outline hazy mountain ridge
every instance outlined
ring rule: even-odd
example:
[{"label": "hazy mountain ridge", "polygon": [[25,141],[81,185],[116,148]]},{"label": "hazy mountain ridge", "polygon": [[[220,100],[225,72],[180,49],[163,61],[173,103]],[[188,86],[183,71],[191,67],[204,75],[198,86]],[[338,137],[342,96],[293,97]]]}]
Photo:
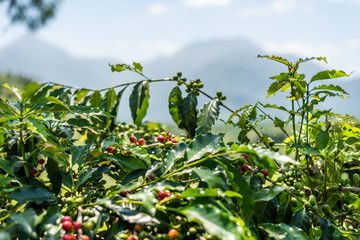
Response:
[{"label": "hazy mountain ridge", "polygon": [[[182,70],[184,76],[190,79],[200,78],[205,86],[203,90],[213,95],[220,89],[228,98],[226,104],[235,109],[247,104],[254,104],[258,100],[265,101],[266,91],[272,80],[268,77],[287,71],[286,66],[264,59],[255,58],[259,54],[265,54],[261,48],[245,40],[217,40],[190,45],[172,56],[142,63],[145,75],[151,78],[170,77]],[[132,72],[111,73],[108,63],[114,64],[119,62],[111,59],[95,60],[75,59],[58,48],[32,37],[27,37],[17,41],[0,51],[0,71],[19,72],[37,78],[40,82],[50,81],[75,86],[97,89],[111,86],[141,78]],[[167,97],[174,84],[163,84],[156,83],[151,84],[149,116],[145,119],[164,122],[171,121],[167,110]],[[334,110],[343,113],[348,113],[359,117],[359,113],[356,109],[355,104],[360,102],[360,97],[357,93],[360,88],[360,81],[344,82],[339,80],[336,84],[340,85],[351,94],[352,98],[343,100],[339,99],[326,105],[326,109],[334,106]],[[308,77],[321,70],[318,66],[310,62],[301,66],[300,72],[306,72]],[[129,120],[130,116],[126,100],[127,96],[124,96],[125,103],[121,104],[120,108],[125,120]],[[268,98],[269,101],[284,102],[284,96]],[[287,56],[294,60],[298,58],[292,56]],[[127,90],[128,94],[132,91]]]}]

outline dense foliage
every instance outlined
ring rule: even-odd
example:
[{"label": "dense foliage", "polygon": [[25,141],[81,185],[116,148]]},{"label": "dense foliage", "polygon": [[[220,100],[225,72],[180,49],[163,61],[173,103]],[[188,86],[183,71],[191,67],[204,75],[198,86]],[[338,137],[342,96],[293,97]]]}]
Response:
[{"label": "dense foliage", "polygon": [[[288,104],[281,106],[259,102],[233,111],[223,103],[225,99],[220,90],[214,98],[202,90],[204,86],[199,79],[188,81],[179,73],[171,78],[148,79],[139,63],[110,65],[112,72],[131,70],[144,79],[137,82],[126,83],[106,89],[96,90],[61,85],[30,83],[22,90],[4,84],[18,98],[14,103],[0,98],[1,117],[0,138],[0,192],[1,196],[0,239],[222,239],[358,239],[360,200],[359,152],[360,122],[353,117],[317,109],[318,104],[330,97],[343,97],[348,94],[338,85],[322,84],[324,80],[349,76],[342,71],[332,70],[321,71],[309,79],[297,72],[300,64],[312,60],[326,61],[325,58],[300,59],[294,63],[280,57],[260,56],[286,65],[289,71],[275,76],[267,92],[269,96],[286,91]],[[143,122],[148,107],[151,82],[171,81],[176,85],[169,94],[169,112],[176,125],[184,131],[183,135],[175,136],[159,123]],[[238,142],[223,142],[223,134],[214,134],[211,129],[219,118],[220,108],[230,112],[229,118],[221,121],[239,128]],[[134,124],[118,123],[116,119],[123,92],[132,87],[129,103]],[[258,124],[263,121],[269,121],[284,133],[285,139],[275,139],[259,129]],[[269,109],[285,112],[287,119],[265,113]],[[198,110],[198,97],[208,97],[208,102]],[[248,136],[253,132],[259,137],[252,143]]]}]

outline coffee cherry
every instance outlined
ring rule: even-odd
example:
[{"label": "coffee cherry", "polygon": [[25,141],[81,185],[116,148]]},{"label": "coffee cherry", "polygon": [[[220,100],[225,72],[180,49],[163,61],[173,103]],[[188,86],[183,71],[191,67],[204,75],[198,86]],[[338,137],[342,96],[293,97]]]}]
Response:
[{"label": "coffee cherry", "polygon": [[303,185],[299,182],[296,182],[294,185],[294,186],[296,189],[300,189],[302,186]]},{"label": "coffee cherry", "polygon": [[67,233],[61,238],[64,240],[73,240],[73,236],[74,237],[71,233]]},{"label": "coffee cherry", "polygon": [[82,223],[80,222],[75,222],[73,225],[75,231],[77,231],[82,228]]},{"label": "coffee cherry", "polygon": [[140,146],[145,145],[146,141],[145,143],[145,140],[142,138],[138,140],[138,143]]},{"label": "coffee cherry", "polygon": [[83,228],[89,231],[93,230],[95,226],[95,223],[92,221],[86,221],[88,222],[84,222],[82,225]]},{"label": "coffee cherry", "polygon": [[265,178],[266,177],[269,175],[269,171],[265,169],[261,172],[264,174]]},{"label": "coffee cherry", "polygon": [[157,138],[157,141],[161,143],[163,143],[167,140],[166,139],[163,135],[159,135]]},{"label": "coffee cherry", "polygon": [[114,148],[114,146],[110,146],[107,148],[107,152],[111,152]]},{"label": "coffee cherry", "polygon": [[154,179],[154,175],[150,174],[146,179],[148,181],[153,181]]},{"label": "coffee cherry", "polygon": [[178,235],[178,231],[175,229],[171,229],[168,233],[169,239],[176,239],[176,238]]},{"label": "coffee cherry", "polygon": [[39,158],[38,163],[42,165],[45,164],[45,160],[44,159],[40,159]]},{"label": "coffee cherry", "polygon": [[243,164],[241,167],[241,170],[245,172],[248,170],[248,165],[247,164]]},{"label": "coffee cherry", "polygon": [[82,235],[81,238],[81,240],[90,240],[90,237],[86,235]]},{"label": "coffee cherry", "polygon": [[130,240],[137,240],[139,239],[135,236],[131,236],[127,239]]},{"label": "coffee cherry", "polygon": [[136,231],[140,231],[139,232],[143,230],[145,226],[141,224],[135,224],[135,227],[134,227]]},{"label": "coffee cherry", "polygon": [[71,221],[66,221],[62,223],[62,228],[66,231],[68,232],[72,230],[73,226],[73,225]]},{"label": "coffee cherry", "polygon": [[169,193],[165,191],[160,191],[158,194],[158,198],[162,200],[170,195],[168,195]]},{"label": "coffee cherry", "polygon": [[39,171],[35,169],[31,169],[30,171],[30,175],[35,176],[37,175]]},{"label": "coffee cherry", "polygon": [[131,141],[129,142],[136,143],[137,142],[137,138],[134,136],[130,136],[129,140]]},{"label": "coffee cherry", "polygon": [[170,140],[172,143],[177,143],[177,140],[173,138]]},{"label": "coffee cherry", "polygon": [[247,160],[248,159],[248,155],[244,153],[243,152],[240,156],[246,159]]},{"label": "coffee cherry", "polygon": [[124,197],[128,196],[127,195],[127,194],[131,194],[132,193],[131,190],[125,190],[121,192],[120,195]]},{"label": "coffee cherry", "polygon": [[71,216],[64,216],[61,221],[62,223],[68,221],[70,221],[71,223],[72,219]]}]

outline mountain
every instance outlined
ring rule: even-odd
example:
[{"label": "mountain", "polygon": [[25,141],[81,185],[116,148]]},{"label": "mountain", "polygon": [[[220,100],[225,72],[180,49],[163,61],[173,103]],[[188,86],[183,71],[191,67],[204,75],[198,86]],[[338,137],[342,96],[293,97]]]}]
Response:
[{"label": "mountain", "polygon": [[[193,44],[183,49],[174,55],[142,63],[145,75],[151,78],[161,78],[170,77],[180,71],[189,79],[200,78],[204,84],[204,91],[215,97],[216,90],[221,90],[229,99],[224,103],[234,110],[246,104],[254,104],[257,100],[278,103],[284,102],[284,93],[265,100],[266,91],[272,80],[268,78],[287,71],[286,66],[266,59],[256,58],[257,54],[267,54],[257,45],[246,40],[240,39],[238,40],[217,40]],[[108,87],[142,78],[131,72],[111,73],[107,63],[115,64],[120,62],[110,59],[102,59],[94,60],[73,58],[61,49],[32,37],[24,37],[0,51],[0,71],[19,72],[33,77],[41,82],[50,81],[68,85],[97,89]],[[151,83],[150,104],[146,119],[165,123],[171,121],[167,108],[167,101],[168,95],[174,85],[173,83]],[[352,114],[359,117],[360,115],[355,106],[360,102],[360,97],[357,93],[360,89],[360,81],[345,81],[339,79],[337,83],[350,93],[351,98],[342,100],[330,101],[324,108],[333,108],[335,112]],[[305,72],[307,76],[311,76],[322,69],[314,61],[302,64],[298,72]],[[127,90],[127,95],[123,96],[124,101],[120,106],[120,120],[130,121],[130,114],[127,99],[131,91]],[[202,98],[198,104],[202,104],[209,99]],[[296,56],[283,56],[296,61]]]}]

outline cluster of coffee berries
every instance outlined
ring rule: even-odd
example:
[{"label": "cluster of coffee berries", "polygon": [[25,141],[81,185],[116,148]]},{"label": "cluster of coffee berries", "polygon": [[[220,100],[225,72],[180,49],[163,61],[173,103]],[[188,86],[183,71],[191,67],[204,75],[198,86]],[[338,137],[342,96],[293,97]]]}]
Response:
[{"label": "cluster of coffee berries", "polygon": [[[62,229],[66,232],[63,236],[62,239],[65,240],[75,240],[79,239],[77,237],[73,235],[73,232],[78,232],[82,227],[82,223],[80,222],[73,222],[72,218],[69,216],[64,216],[61,221],[62,225]],[[90,240],[90,237],[86,235],[81,235],[81,239],[84,240]]]},{"label": "cluster of coffee berries", "polygon": [[137,145],[142,146],[146,144],[146,142],[144,138],[140,138],[139,140],[134,136],[130,136],[129,139],[131,143]]},{"label": "cluster of coffee berries", "polygon": [[170,147],[174,144],[177,143],[177,139],[173,137],[174,136],[170,133],[163,132],[155,139],[160,143],[164,143],[166,147],[167,146]]},{"label": "cluster of coffee berries", "polygon": [[200,79],[195,79],[197,80],[191,80],[190,83],[186,84],[186,90],[184,90],[188,93],[192,92],[193,90],[198,96],[198,90],[204,87],[204,86]]}]

